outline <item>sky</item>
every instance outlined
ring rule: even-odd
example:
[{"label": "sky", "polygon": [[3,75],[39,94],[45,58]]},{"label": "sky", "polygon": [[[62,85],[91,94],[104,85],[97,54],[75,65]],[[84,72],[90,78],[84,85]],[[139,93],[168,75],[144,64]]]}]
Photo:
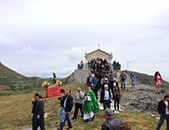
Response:
[{"label": "sky", "polygon": [[6,66],[16,71],[21,74],[29,77],[34,76],[45,78],[52,77],[52,72],[56,72],[57,77],[67,77],[77,68],[77,64],[82,60],[86,63],[84,56],[86,51],[88,53],[98,49],[98,44],[100,44],[100,49],[109,53],[113,53],[112,63],[115,60],[120,62],[122,66],[122,71],[127,69],[127,59],[129,62],[129,70],[148,74],[149,75],[154,75],[155,71],[159,70],[164,80],[169,81],[168,68],[169,62],[168,58],[169,42],[169,0],[118,0],[108,0],[104,1],[96,0],[35,0],[0,0],[0,61]]}]

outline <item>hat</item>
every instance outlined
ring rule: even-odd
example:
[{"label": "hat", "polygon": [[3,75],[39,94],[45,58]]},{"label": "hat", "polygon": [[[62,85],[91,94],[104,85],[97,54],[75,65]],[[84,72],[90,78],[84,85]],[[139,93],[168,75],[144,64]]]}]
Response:
[{"label": "hat", "polygon": [[108,78],[106,78],[104,79],[108,81]]},{"label": "hat", "polygon": [[116,80],[116,78],[112,79],[115,80]]}]

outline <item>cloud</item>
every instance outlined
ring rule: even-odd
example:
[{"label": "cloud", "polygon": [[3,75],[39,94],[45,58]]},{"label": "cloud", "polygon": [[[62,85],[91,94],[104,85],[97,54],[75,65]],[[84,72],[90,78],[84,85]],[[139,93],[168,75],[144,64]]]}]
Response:
[{"label": "cloud", "polygon": [[16,40],[9,37],[0,32],[0,50],[3,51],[7,51],[5,52],[10,51],[16,51],[20,54],[32,55],[36,53],[36,50],[31,47],[33,46],[29,45],[23,45],[21,42],[17,41]]},{"label": "cloud", "polygon": [[74,73],[75,67],[65,67],[61,69],[57,72],[57,73],[59,77],[65,77],[69,76],[73,71]]},{"label": "cloud", "polygon": [[38,77],[39,76],[43,78],[48,78],[52,77],[52,72],[54,71],[50,70],[44,70],[40,71],[36,73]]},{"label": "cloud", "polygon": [[22,53],[20,54],[25,54],[32,55],[36,53],[36,50],[31,47],[31,45],[25,45],[27,46],[23,46],[20,52]]},{"label": "cloud", "polygon": [[12,51],[10,50],[16,51],[20,54],[27,54],[31,55],[36,53],[36,50],[31,47],[33,46],[29,45],[23,45],[21,42],[17,41],[16,40],[9,37],[0,32],[0,50],[5,51]]},{"label": "cloud", "polygon": [[[96,50],[98,42],[101,46],[101,49],[109,53],[113,52],[114,60],[119,61],[122,65],[122,69],[126,69],[126,59],[132,62],[129,69],[144,72],[151,74],[157,69],[166,77],[168,77],[167,69],[169,64],[167,60],[169,44],[169,39],[168,37],[169,33],[168,29],[169,25],[168,10],[169,0],[153,1],[154,0],[146,1],[136,1],[132,0],[126,1],[88,1],[83,2],[72,0],[66,6],[64,1],[59,1],[51,0],[51,2],[43,1],[38,2],[31,0],[29,2],[21,1],[23,2],[13,1],[9,6],[9,0],[0,2],[0,7],[2,11],[0,13],[1,20],[0,21],[0,58],[3,63],[15,68],[23,74],[29,74],[33,76],[35,71],[39,77],[52,77],[52,71],[55,71],[59,77],[64,77],[70,75],[81,60],[84,60],[85,51],[90,52]],[[77,7],[75,3],[79,3]]]},{"label": "cloud", "polygon": [[44,78],[52,78],[53,77],[52,72],[55,72],[57,77],[62,78],[69,76],[73,71],[74,73],[75,67],[65,67],[60,69],[59,69],[55,71],[53,71],[53,69],[44,70],[40,70],[33,72],[29,70],[27,70],[27,76],[34,76],[34,75]]},{"label": "cloud", "polygon": [[7,36],[0,32],[0,50],[7,50],[16,49],[21,47],[21,43],[20,43],[13,39]]},{"label": "cloud", "polygon": [[80,62],[81,60],[81,58],[82,60],[84,56],[84,52],[81,47],[74,47],[70,49],[71,50],[64,54],[68,57],[68,60],[74,63]]}]

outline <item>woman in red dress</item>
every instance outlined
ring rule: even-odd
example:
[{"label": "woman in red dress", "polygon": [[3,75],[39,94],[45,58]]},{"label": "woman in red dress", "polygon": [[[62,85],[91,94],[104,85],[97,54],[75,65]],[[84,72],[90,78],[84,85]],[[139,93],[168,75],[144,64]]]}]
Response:
[{"label": "woman in red dress", "polygon": [[155,75],[154,76],[154,81],[156,85],[155,94],[160,94],[160,87],[162,78],[159,72],[160,71],[156,71]]}]

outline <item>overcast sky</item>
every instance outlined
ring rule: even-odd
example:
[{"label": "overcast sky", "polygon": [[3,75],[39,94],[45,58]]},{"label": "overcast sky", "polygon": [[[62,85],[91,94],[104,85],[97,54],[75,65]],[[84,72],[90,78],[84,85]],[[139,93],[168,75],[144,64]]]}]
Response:
[{"label": "overcast sky", "polygon": [[154,75],[155,71],[159,70],[162,76],[165,80],[169,81],[169,61],[168,57],[169,47],[169,0],[122,0],[101,1],[97,0],[87,0],[83,1],[79,0],[18,0],[0,0],[0,61],[5,65],[26,76],[52,77],[52,72],[55,71],[58,77],[65,77],[69,75],[77,68],[77,64],[81,60],[85,60],[84,56],[86,51],[89,52],[96,50],[100,43],[100,49],[109,53],[113,53],[112,63],[115,60],[120,62],[123,70],[127,69],[126,60],[130,61],[129,70],[145,73],[150,75]]}]

